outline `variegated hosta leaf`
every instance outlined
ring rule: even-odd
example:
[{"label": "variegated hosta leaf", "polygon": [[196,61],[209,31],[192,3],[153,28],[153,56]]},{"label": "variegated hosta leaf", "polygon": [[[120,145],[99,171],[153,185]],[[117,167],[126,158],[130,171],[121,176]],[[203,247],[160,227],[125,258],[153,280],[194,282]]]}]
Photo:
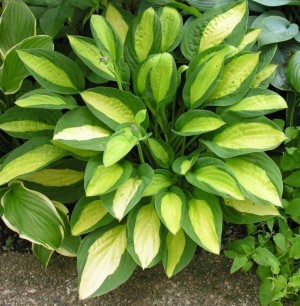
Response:
[{"label": "variegated hosta leaf", "polygon": [[203,141],[204,144],[217,155],[223,158],[227,158],[254,152],[260,152],[273,149],[286,139],[285,134],[281,131],[279,127],[270,120],[264,117],[257,117],[249,119],[242,119],[239,116],[238,120],[229,117],[224,121],[231,122],[222,127],[220,132],[217,132],[211,141]]},{"label": "variegated hosta leaf", "polygon": [[135,116],[140,110],[144,110],[146,109],[142,101],[137,97],[128,92],[125,92],[114,88],[106,87],[97,87],[81,92],[81,96],[89,108],[92,113],[109,127],[115,130],[120,124],[129,123],[135,123]]},{"label": "variegated hosta leaf", "polygon": [[64,237],[64,226],[63,221],[56,210],[55,206],[53,204],[47,197],[40,193],[25,188],[20,181],[11,182],[10,188],[1,199],[1,203],[4,208],[4,213],[2,217],[3,220],[9,228],[18,233],[20,237],[41,245],[49,249],[54,250],[58,248],[62,242]]},{"label": "variegated hosta leaf", "polygon": [[147,143],[150,151],[153,157],[158,165],[163,168],[169,168],[172,163],[173,163],[174,157],[174,153],[170,145],[167,143],[161,140],[152,138],[148,138]]},{"label": "variegated hosta leaf", "polygon": [[282,180],[280,172],[276,164],[265,154],[256,153],[234,158],[228,159],[227,158],[226,163],[236,176],[240,184],[245,191],[245,196],[253,202],[261,204],[270,204],[278,206],[281,206],[281,197],[283,188],[282,185]]},{"label": "variegated hosta leaf", "polygon": [[189,24],[184,34],[181,47],[183,55],[190,60],[200,52],[217,45],[224,43],[230,44],[237,47],[243,37],[246,30],[247,18],[247,1],[236,1],[231,3],[214,8],[203,14]]},{"label": "variegated hosta leaf", "polygon": [[216,254],[220,253],[221,236],[222,228],[222,213],[220,205],[217,198],[215,196],[199,191],[192,197],[187,201],[188,206],[185,220],[183,224],[183,227],[186,233],[199,245],[208,251]]},{"label": "variegated hosta leaf", "polygon": [[140,63],[144,61],[149,55],[159,53],[161,49],[162,32],[161,25],[159,18],[154,9],[150,7],[136,17],[135,17],[130,26],[127,35],[125,43],[125,47],[124,52],[126,60],[129,66],[131,71],[135,71]]},{"label": "variegated hosta leaf", "polygon": [[194,157],[188,157],[184,156],[177,158],[174,162],[172,166],[172,170],[176,173],[180,175],[185,175],[191,168],[197,160],[198,156],[196,155],[192,156]]},{"label": "variegated hosta leaf", "polygon": [[124,217],[140,200],[146,187],[149,185],[153,178],[154,173],[152,168],[146,164],[141,164],[137,169],[133,169],[131,176],[120,186],[116,190],[102,196],[101,197],[104,205],[110,213],[112,215],[117,219],[121,221]]},{"label": "variegated hosta leaf", "polygon": [[251,29],[250,31],[245,34],[242,40],[235,50],[234,54],[237,54],[241,52],[251,51],[252,46],[254,45],[261,31],[261,29]]},{"label": "variegated hosta leaf", "polygon": [[182,16],[180,14],[175,8],[168,6],[164,6],[158,10],[158,15],[161,23],[162,29],[162,37],[161,52],[170,52],[176,48],[181,41],[183,24]]},{"label": "variegated hosta leaf", "polygon": [[235,57],[231,60],[225,65],[221,74],[218,82],[214,90],[208,99],[207,105],[226,106],[231,105],[235,103],[241,99],[248,91],[251,83],[255,75],[257,67],[259,60],[259,53],[247,53]]},{"label": "variegated hosta leaf", "polygon": [[106,167],[103,165],[101,157],[95,157],[90,159],[87,165],[85,173],[84,182],[85,190],[88,197],[92,196],[101,195],[107,193],[116,189],[120,186],[129,178],[132,171],[132,165],[130,162],[126,161]]},{"label": "variegated hosta leaf", "polygon": [[165,225],[170,232],[174,235],[179,231],[182,225],[184,219],[186,206],[186,200],[185,195],[182,190],[174,186],[169,189],[163,189],[156,194],[155,199],[155,207],[158,214],[161,220]]},{"label": "variegated hosta leaf", "polygon": [[209,157],[202,157],[204,158],[199,158],[192,168],[189,170],[185,176],[189,183],[195,186],[204,191],[225,197],[241,200],[244,200],[244,196],[241,190],[239,183],[234,174],[226,164],[222,161],[218,159]]},{"label": "variegated hosta leaf", "polygon": [[242,100],[235,104],[226,108],[224,111],[227,111],[238,115],[244,117],[255,117],[267,114],[274,112],[278,110],[287,108],[287,105],[284,99],[278,94],[272,91],[265,89],[258,88],[256,89],[251,89],[248,93]]},{"label": "variegated hosta leaf", "polygon": [[209,132],[215,130],[219,128],[226,123],[220,117],[211,111],[203,110],[191,110],[187,112],[182,114],[176,121],[175,126],[176,133],[183,136],[187,136],[198,135]]},{"label": "variegated hosta leaf", "polygon": [[4,114],[0,116],[0,129],[12,136],[20,138],[29,139],[34,137],[45,136],[51,137],[53,133],[57,121],[58,121],[62,114],[61,112],[56,110],[38,109],[23,109],[17,106],[8,109]]},{"label": "variegated hosta leaf", "polygon": [[300,92],[300,51],[298,51],[291,57],[288,63],[288,68],[287,72],[288,78],[293,87],[297,90],[296,91]]},{"label": "variegated hosta leaf", "polygon": [[145,190],[143,194],[143,197],[147,197],[153,195],[154,195],[160,190],[164,188],[166,188],[174,184],[177,180],[177,178],[170,172],[166,170],[156,169],[158,170],[154,170],[154,175],[153,179],[149,185]]},{"label": "variegated hosta leaf", "polygon": [[70,111],[63,115],[56,125],[53,137],[53,143],[66,149],[70,147],[84,150],[99,151],[104,151],[105,145],[108,139],[111,134],[111,130],[100,121],[89,111],[87,107],[79,107]]},{"label": "variegated hosta leaf", "polygon": [[75,94],[84,89],[84,85],[85,83],[83,74],[78,65],[66,56],[54,51],[39,49],[29,49],[27,50],[21,50],[17,51],[20,58],[34,78],[46,89],[55,93],[68,94]]},{"label": "variegated hosta leaf", "polygon": [[76,236],[88,233],[99,227],[103,226],[111,222],[113,219],[110,215],[107,210],[104,206],[102,201],[97,197],[84,197],[77,202],[72,213],[70,222],[71,230],[72,235]]},{"label": "variegated hosta leaf", "polygon": [[36,89],[31,91],[30,91],[23,95],[15,101],[16,105],[23,108],[31,108],[54,109],[73,109],[78,107],[76,101],[72,96],[68,96],[64,95],[64,96],[56,94],[44,89]]},{"label": "variegated hosta leaf", "polygon": [[275,216],[279,216],[280,214],[277,209],[277,208],[272,205],[258,204],[251,201],[247,199],[243,201],[236,200],[230,199],[224,199],[224,203],[222,207],[223,209],[223,216],[225,221],[237,224],[253,224],[253,223],[265,221]]},{"label": "variegated hosta leaf", "polygon": [[37,244],[33,243],[32,244],[32,251],[33,253],[41,264],[42,264],[46,269],[48,265],[54,251],[46,248],[42,245]]},{"label": "variegated hosta leaf", "polygon": [[79,298],[84,299],[93,296],[101,295],[112,290],[127,280],[131,275],[135,269],[136,265],[126,250],[127,245],[126,228],[126,224],[113,226],[110,226],[98,230],[90,234],[83,240],[78,253],[77,260],[77,264],[79,283]]},{"label": "variegated hosta leaf", "polygon": [[26,174],[39,170],[45,167],[49,164],[65,156],[66,155],[65,151],[59,148],[54,146],[45,138],[35,138],[28,141],[22,145],[10,152],[4,160],[1,166],[0,171],[0,185],[3,185],[11,180],[20,176]]},{"label": "variegated hosta leaf", "polygon": [[274,64],[268,64],[268,65],[261,70],[261,71],[256,74],[251,84],[251,87],[256,88],[258,87],[263,88],[267,88],[273,80],[276,73],[276,68],[277,70],[278,65]]},{"label": "variegated hosta leaf", "polygon": [[148,268],[156,264],[161,258],[161,250],[162,246],[161,235],[162,228],[160,220],[152,203],[147,205],[141,206],[137,208],[129,214],[127,226],[128,226],[128,250],[133,258],[143,269]]},{"label": "variegated hosta leaf", "polygon": [[221,53],[217,53],[217,54],[205,62],[196,69],[188,76],[187,80],[183,89],[183,98],[186,105],[190,108],[196,108],[203,104],[212,92],[217,84],[220,74],[223,68],[224,55]]},{"label": "variegated hosta leaf", "polygon": [[162,259],[164,269],[166,273],[169,278],[173,276],[187,266],[191,260],[195,252],[197,246],[195,242],[188,237],[181,228],[175,235],[169,232],[166,237],[166,241]]},{"label": "variegated hosta leaf", "polygon": [[269,44],[271,45],[266,45],[261,47],[258,49],[260,53],[259,64],[258,63],[257,73],[258,73],[271,63],[277,51],[277,44]]}]

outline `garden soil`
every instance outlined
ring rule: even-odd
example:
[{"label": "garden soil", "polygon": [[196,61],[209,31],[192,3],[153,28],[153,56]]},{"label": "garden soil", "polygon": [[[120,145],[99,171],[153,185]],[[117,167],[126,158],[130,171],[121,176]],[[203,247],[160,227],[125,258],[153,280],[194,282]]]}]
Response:
[{"label": "garden soil", "polygon": [[111,292],[103,296],[82,301],[78,300],[76,263],[74,259],[60,256],[55,254],[52,259],[47,270],[43,268],[32,254],[15,252],[0,251],[0,305],[17,305],[38,305],[43,306],[54,305],[58,306],[67,305],[84,305],[88,306],[99,305],[107,305],[111,306],[120,305],[142,306],[151,305],[191,305],[212,306],[259,305],[258,298],[258,290],[259,284],[258,280],[253,272],[245,274],[241,272],[229,275],[231,261],[222,255],[218,256],[202,251],[196,255],[188,267],[170,279],[166,277],[161,265],[144,271],[138,268],[127,282]]}]

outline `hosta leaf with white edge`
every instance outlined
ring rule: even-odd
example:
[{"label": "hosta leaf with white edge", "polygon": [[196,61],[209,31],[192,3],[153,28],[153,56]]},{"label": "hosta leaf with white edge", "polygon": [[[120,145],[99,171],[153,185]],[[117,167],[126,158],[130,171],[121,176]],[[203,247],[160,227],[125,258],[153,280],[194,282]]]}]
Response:
[{"label": "hosta leaf with white edge", "polygon": [[289,81],[296,90],[296,91],[300,92],[300,51],[298,51],[291,57],[288,63],[288,68],[287,73],[288,79]]},{"label": "hosta leaf with white edge", "polygon": [[87,165],[85,173],[84,182],[85,190],[87,196],[92,196],[101,195],[107,193],[116,189],[126,181],[130,177],[132,170],[132,165],[129,161],[124,161],[117,164],[114,164],[108,167],[105,167],[102,161],[102,157],[95,157],[90,159]]},{"label": "hosta leaf with white edge", "polygon": [[33,253],[41,264],[42,264],[46,269],[48,265],[54,251],[46,248],[42,245],[37,244],[33,243],[32,244],[32,251]]},{"label": "hosta leaf with white edge", "polygon": [[151,6],[138,16],[134,18],[129,28],[125,42],[124,51],[125,59],[129,66],[131,71],[135,71],[140,63],[144,61],[149,55],[159,53],[161,49],[161,44],[162,34],[161,23],[157,14]]},{"label": "hosta leaf with white edge", "polygon": [[158,192],[155,197],[155,207],[158,214],[161,220],[170,232],[174,235],[179,231],[182,225],[184,219],[186,206],[186,199],[185,195],[182,190],[177,187],[173,186],[169,189],[163,189]]},{"label": "hosta leaf with white edge", "polygon": [[198,135],[209,132],[215,130],[219,128],[225,124],[221,117],[210,111],[204,110],[191,110],[185,113],[184,113],[176,120],[175,127],[175,132],[180,135],[185,136],[189,136]]},{"label": "hosta leaf with white edge", "polygon": [[279,127],[270,120],[264,117],[257,117],[248,119],[239,117],[238,120],[227,118],[225,121],[229,122],[220,131],[215,133],[215,135],[211,141],[203,141],[204,144],[217,155],[223,158],[227,158],[254,152],[260,152],[273,149],[280,145],[286,138],[286,137]]},{"label": "hosta leaf with white edge", "polygon": [[129,214],[127,225],[128,235],[128,250],[133,258],[143,269],[148,268],[156,264],[161,258],[161,250],[162,246],[161,233],[162,227],[160,221],[153,204],[146,204],[148,205],[141,206],[137,208]]},{"label": "hosta leaf with white edge", "polygon": [[186,233],[199,245],[208,251],[216,254],[220,253],[221,236],[222,228],[222,213],[220,205],[217,198],[213,195],[199,191],[187,201],[187,210],[186,217],[183,224],[183,228]]},{"label": "hosta leaf with white edge", "polygon": [[2,217],[7,226],[18,233],[20,237],[41,245],[49,249],[54,250],[59,247],[64,237],[64,224],[55,207],[49,199],[42,194],[25,188],[21,182],[17,181],[11,183],[10,188],[1,199],[2,206],[4,207],[4,213]]},{"label": "hosta leaf with white edge", "polygon": [[226,164],[222,161],[218,159],[209,157],[203,157],[198,159],[191,169],[186,173],[185,177],[189,183],[204,191],[225,197],[241,200],[243,200],[244,196],[237,179],[234,174]]},{"label": "hosta leaf with white edge", "polygon": [[4,59],[1,69],[0,86],[5,94],[12,94],[17,92],[20,88],[22,84],[24,78],[30,74],[24,64],[19,57],[17,51],[18,50],[22,49],[22,50],[38,48],[41,49],[53,50],[54,48],[52,38],[48,36],[44,35],[39,35],[26,38],[8,51]]},{"label": "hosta leaf with white edge", "polygon": [[246,32],[247,16],[247,1],[236,1],[233,3],[225,4],[221,6],[211,9],[190,23],[184,33],[181,48],[182,52],[186,58],[190,60],[200,52],[217,45],[226,43],[234,46],[238,45]]},{"label": "hosta leaf with white edge", "polygon": [[105,145],[109,137],[112,133],[110,129],[99,120],[89,111],[87,107],[79,107],[75,109],[70,111],[63,115],[57,123],[55,129],[53,137],[53,143],[59,146],[62,143],[64,148],[70,147],[85,150],[100,151],[104,151]]},{"label": "hosta leaf with white edge", "polygon": [[70,221],[71,231],[72,235],[76,236],[88,233],[99,227],[106,225],[112,221],[113,219],[109,214],[107,210],[104,206],[102,201],[97,197],[84,197],[79,200],[76,204],[72,212]]},{"label": "hosta leaf with white edge", "polygon": [[77,264],[79,284],[79,299],[85,299],[91,296],[96,296],[101,295],[112,290],[127,280],[131,275],[135,269],[136,265],[126,250],[127,245],[126,228],[126,224],[113,226],[110,226],[98,230],[90,234],[82,241],[77,258]]},{"label": "hosta leaf with white edge", "polygon": [[133,169],[131,176],[120,186],[116,190],[109,193],[101,196],[104,205],[110,213],[112,215],[117,219],[121,221],[124,217],[140,200],[146,187],[149,185],[153,178],[154,172],[152,168],[147,164],[141,164],[137,169]]},{"label": "hosta leaf with white edge", "polygon": [[189,238],[181,228],[175,235],[169,232],[166,237],[165,247],[163,253],[162,260],[165,272],[169,278],[173,276],[187,266],[193,257],[197,246],[195,242]]},{"label": "hosta leaf with white edge", "polygon": [[122,91],[114,88],[104,87],[96,87],[91,89],[81,92],[81,96],[87,105],[90,110],[99,120],[103,122],[109,127],[115,130],[120,124],[127,123],[135,123],[135,115],[141,110],[145,109],[143,102],[137,97],[128,92]]},{"label": "hosta leaf with white edge", "polygon": [[39,170],[45,167],[49,164],[65,156],[66,152],[63,150],[50,144],[46,138],[33,138],[17,148],[10,152],[4,160],[1,166],[0,171],[0,185],[3,185],[11,180],[20,176],[26,174]]},{"label": "hosta leaf with white edge", "polygon": [[282,206],[281,202],[282,188],[282,180],[280,172],[275,163],[265,154],[256,153],[238,157],[227,159],[226,163],[236,176],[240,184],[246,192],[244,196],[256,203],[263,204],[270,204],[281,207]]},{"label": "hosta leaf with white edge", "polygon": [[45,89],[36,89],[31,91],[30,91],[23,95],[15,101],[16,105],[23,108],[32,108],[53,109],[73,109],[78,107],[76,101],[72,96],[60,95],[51,92]]},{"label": "hosta leaf with white edge", "polygon": [[231,105],[239,101],[248,91],[251,83],[255,75],[257,67],[259,60],[259,53],[246,53],[233,58],[226,64],[223,69],[218,82],[214,90],[210,96],[207,101],[207,105],[226,106]]},{"label": "hosta leaf with white edge", "polygon": [[78,65],[66,56],[54,51],[38,49],[29,49],[27,50],[21,50],[17,51],[20,58],[34,78],[46,89],[53,92],[63,94],[75,94],[84,89],[84,85],[85,83],[83,74]]},{"label": "hosta leaf with white edge", "polygon": [[165,168],[169,168],[169,166],[173,163],[174,157],[174,153],[170,145],[167,143],[161,140],[152,138],[148,138],[147,143],[150,151],[155,160],[160,167]]}]

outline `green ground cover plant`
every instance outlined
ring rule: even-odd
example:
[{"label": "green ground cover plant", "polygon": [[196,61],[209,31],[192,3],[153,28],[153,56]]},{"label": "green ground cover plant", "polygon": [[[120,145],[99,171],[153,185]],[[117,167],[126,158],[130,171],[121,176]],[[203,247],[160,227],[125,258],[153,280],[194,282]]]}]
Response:
[{"label": "green ground cover plant", "polygon": [[[280,43],[298,36],[298,26],[286,19],[262,21],[249,15],[249,8],[257,8],[257,3],[245,1],[188,2],[164,1],[99,1],[63,1],[55,6],[52,2],[11,0],[6,2],[1,15],[0,33],[3,38],[0,43],[1,66],[0,71],[1,102],[0,131],[1,151],[0,170],[1,200],[0,213],[7,226],[32,243],[32,251],[46,267],[53,252],[77,257],[80,299],[103,294],[115,288],[128,279],[136,267],[149,268],[162,261],[167,276],[171,277],[185,267],[193,257],[197,246],[216,254],[220,253],[223,220],[243,224],[267,221],[280,214],[282,205],[283,183],[280,169],[266,151],[272,151],[285,141],[289,143],[296,130],[282,131],[282,121],[275,119],[273,113],[288,108],[285,99],[274,90],[267,89],[278,77],[276,60]],[[298,53],[294,53],[287,71],[290,82],[297,89],[299,82]],[[271,40],[269,24],[277,30]],[[252,264],[247,257],[247,268]]]}]

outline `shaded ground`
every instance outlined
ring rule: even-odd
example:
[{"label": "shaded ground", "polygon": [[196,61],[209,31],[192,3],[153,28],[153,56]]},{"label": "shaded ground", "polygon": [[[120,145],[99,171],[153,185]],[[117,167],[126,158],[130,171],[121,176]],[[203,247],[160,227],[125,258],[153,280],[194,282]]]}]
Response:
[{"label": "shaded ground", "polygon": [[170,280],[165,275],[161,265],[144,271],[137,269],[134,274],[127,282],[117,289],[101,297],[94,298],[79,302],[77,295],[77,284],[76,263],[74,259],[60,256],[54,256],[47,270],[40,265],[31,253],[0,252],[0,305],[55,305],[59,306],[66,305],[84,305],[88,306],[97,305],[130,305],[134,306],[159,305],[191,305],[212,306],[259,305],[258,298],[258,281],[254,274],[237,273],[233,275],[229,274],[230,262],[226,257],[209,254],[203,251],[195,257],[188,267]]}]

